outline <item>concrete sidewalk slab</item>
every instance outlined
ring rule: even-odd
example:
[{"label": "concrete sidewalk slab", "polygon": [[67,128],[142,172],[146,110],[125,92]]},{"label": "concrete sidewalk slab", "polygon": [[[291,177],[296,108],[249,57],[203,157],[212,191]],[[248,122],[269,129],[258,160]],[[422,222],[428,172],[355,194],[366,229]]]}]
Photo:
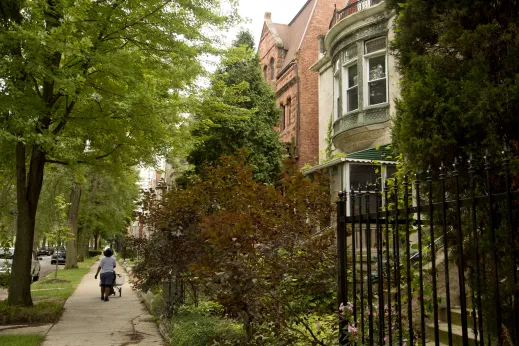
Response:
[{"label": "concrete sidewalk slab", "polygon": [[[165,345],[156,325],[136,294],[131,288],[129,284],[122,285],[122,297],[117,296],[111,297],[109,302],[100,301],[99,280],[93,279],[97,268],[97,262],[83,279],[74,293],[66,302],[64,314],[58,323],[53,326],[47,334],[43,346],[118,346],[141,345]],[[117,273],[123,273],[121,268]]]}]

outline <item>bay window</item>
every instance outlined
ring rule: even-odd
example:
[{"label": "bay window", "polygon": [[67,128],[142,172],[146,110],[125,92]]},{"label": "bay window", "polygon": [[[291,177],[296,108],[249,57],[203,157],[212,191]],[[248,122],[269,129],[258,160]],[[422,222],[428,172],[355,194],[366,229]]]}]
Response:
[{"label": "bay window", "polygon": [[357,51],[356,43],[346,49],[343,54],[343,90],[345,90],[345,95],[343,104],[343,108],[346,112],[350,112],[358,109],[359,105],[358,74]]},{"label": "bay window", "polygon": [[367,98],[366,96],[367,106],[385,103],[387,102],[387,62],[386,49],[387,45],[385,36],[365,42],[365,48],[364,55],[367,74],[366,79],[367,83],[366,86]]}]

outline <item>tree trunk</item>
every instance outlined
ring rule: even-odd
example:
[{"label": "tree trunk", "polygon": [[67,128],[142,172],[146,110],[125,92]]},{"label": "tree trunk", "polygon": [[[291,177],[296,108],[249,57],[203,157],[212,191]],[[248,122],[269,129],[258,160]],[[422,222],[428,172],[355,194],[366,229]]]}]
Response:
[{"label": "tree trunk", "polygon": [[18,213],[15,250],[13,259],[8,299],[8,305],[15,305],[32,306],[32,301],[30,287],[32,281],[31,272],[32,252],[34,240],[34,236],[36,212],[42,186],[45,161],[45,154],[39,150],[35,145],[32,149],[29,172],[27,177],[26,164],[26,145],[19,141],[16,146],[16,174],[17,196],[17,209]]},{"label": "tree trunk", "polygon": [[44,234],[42,241],[42,247],[45,247],[47,242],[46,236]]},{"label": "tree trunk", "polygon": [[78,228],[78,234],[77,239],[78,237],[77,246],[77,254],[78,262],[83,262],[85,258],[86,254],[85,247],[85,240],[86,226],[82,226]]},{"label": "tree trunk", "polygon": [[[86,221],[83,227],[79,230],[78,241],[79,241],[78,246],[78,255],[84,258],[88,255],[88,249],[89,241],[87,244],[86,240],[90,238],[90,215],[86,215]],[[99,183],[99,175],[96,171],[93,176],[92,181],[92,187],[89,195],[88,200],[89,205],[93,205],[95,200]]]},{"label": "tree trunk", "polygon": [[70,206],[68,216],[68,222],[70,230],[70,236],[66,243],[67,253],[66,260],[65,269],[69,269],[78,268],[77,261],[77,239],[78,233],[77,222],[81,193],[81,189],[75,181],[72,186],[70,200]]},{"label": "tree trunk", "polygon": [[94,233],[94,249],[97,250],[98,250],[98,239],[99,235],[96,231],[96,233]]}]

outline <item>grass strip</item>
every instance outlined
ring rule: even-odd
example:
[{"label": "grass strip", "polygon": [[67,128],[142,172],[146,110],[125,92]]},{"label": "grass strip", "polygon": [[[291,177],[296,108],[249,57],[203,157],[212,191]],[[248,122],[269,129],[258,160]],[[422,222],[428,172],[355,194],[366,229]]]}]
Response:
[{"label": "grass strip", "polygon": [[43,336],[39,335],[0,335],[0,345],[5,346],[37,346],[41,344],[44,338]]},{"label": "grass strip", "polygon": [[[53,323],[59,320],[62,314],[65,301],[71,296],[82,279],[88,272],[90,268],[99,258],[90,258],[82,262],[78,263],[78,268],[65,270],[63,269],[58,270],[56,282],[54,271],[31,286],[31,295],[33,299],[34,305],[29,307],[7,305],[7,301],[0,302],[0,324],[38,324]],[[0,345],[4,345],[1,341]]]},{"label": "grass strip", "polygon": [[72,294],[82,279],[88,272],[91,266],[96,262],[98,258],[88,258],[83,262],[79,262],[77,269],[58,270],[57,281],[55,281],[55,275],[54,271],[31,286],[31,295],[34,302],[51,301],[66,301]]}]

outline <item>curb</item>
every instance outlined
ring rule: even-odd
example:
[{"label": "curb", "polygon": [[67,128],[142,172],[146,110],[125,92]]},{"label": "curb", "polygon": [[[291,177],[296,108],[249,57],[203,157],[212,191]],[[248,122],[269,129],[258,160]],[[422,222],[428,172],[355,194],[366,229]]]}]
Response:
[{"label": "curb", "polygon": [[[132,289],[135,290],[138,296],[144,304],[150,315],[154,317],[154,320],[158,326],[159,332],[162,338],[170,345],[172,344],[172,341],[168,334],[169,326],[166,320],[161,319],[157,321],[153,313],[152,305],[155,297],[151,291],[146,292],[146,293],[132,285]],[[121,262],[121,266],[125,271],[128,275],[130,283],[133,285],[134,283],[133,267],[127,266],[123,259]]]}]

